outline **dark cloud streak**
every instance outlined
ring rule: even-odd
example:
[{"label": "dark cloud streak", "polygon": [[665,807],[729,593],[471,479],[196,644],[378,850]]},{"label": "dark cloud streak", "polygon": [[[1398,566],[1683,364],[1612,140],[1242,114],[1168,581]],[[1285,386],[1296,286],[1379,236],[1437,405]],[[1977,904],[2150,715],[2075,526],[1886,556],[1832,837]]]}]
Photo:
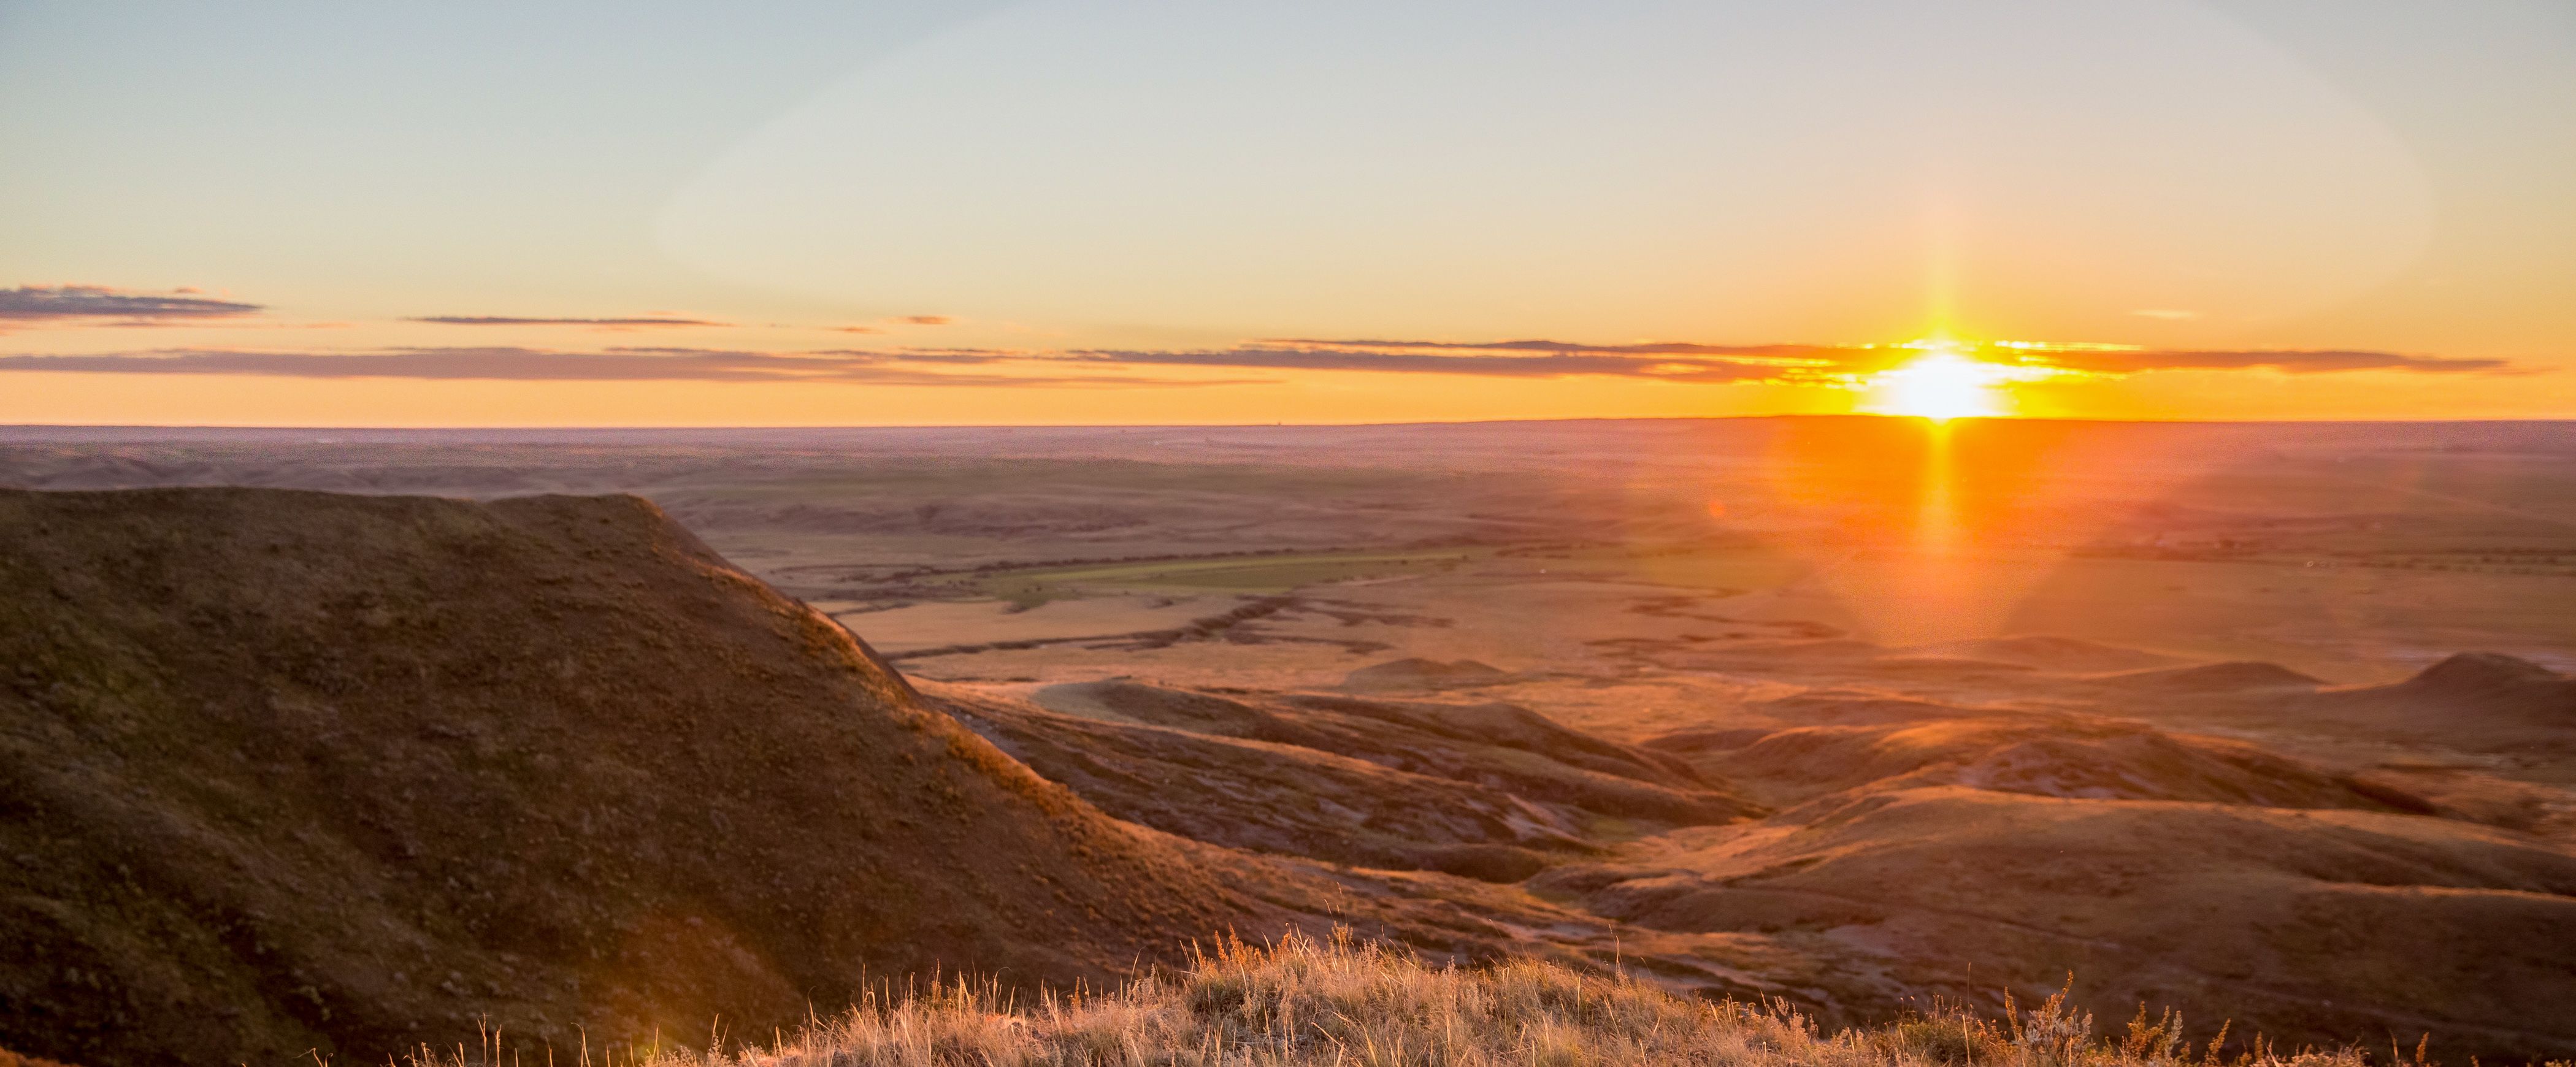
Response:
[{"label": "dark cloud streak", "polygon": [[552,317],[465,316],[444,315],[415,317],[405,321],[445,325],[482,326],[583,326],[606,327],[726,327],[734,324],[719,321],[677,317],[653,316],[601,318]]},{"label": "dark cloud streak", "polygon": [[2108,374],[2130,374],[2162,370],[2235,370],[2264,368],[2297,374],[2371,370],[2391,370],[2424,373],[2495,372],[2509,368],[2505,360],[2420,356],[2361,350],[2062,350],[2031,354],[2025,361],[2066,369]]},{"label": "dark cloud streak", "polygon": [[1242,381],[1177,380],[1116,375],[1026,376],[929,371],[890,365],[907,362],[979,362],[965,359],[941,359],[938,352],[918,355],[847,351],[796,354],[675,348],[616,348],[601,352],[567,352],[509,347],[413,348],[347,353],[243,351],[216,349],[179,349],[83,355],[0,355],[0,371],[145,374],[177,374],[336,379],[385,378],[420,380],[549,381],[662,381],[808,383],[851,383],[918,386],[1020,386],[1067,387],[1247,384]]},{"label": "dark cloud streak", "polygon": [[1778,379],[1796,369],[1770,364],[1686,356],[1658,357],[1579,353],[1522,355],[1485,352],[1395,352],[1316,348],[1246,348],[1206,351],[1082,350],[1045,358],[1054,361],[1128,365],[1450,374],[1493,377],[1552,378],[1575,376],[1618,376],[1694,382],[1740,382]]},{"label": "dark cloud streak", "polygon": [[[1546,341],[1481,343],[1372,341],[1262,343],[1224,349],[1023,351],[966,348],[842,349],[784,352],[668,347],[618,347],[583,352],[517,347],[412,347],[333,352],[181,348],[86,355],[0,355],[0,371],[233,375],[326,379],[381,378],[435,380],[791,382],[958,386],[1163,386],[1267,383],[1275,378],[1178,379],[1140,373],[1171,368],[1383,373],[1525,379],[1612,377],[1675,383],[1770,383],[1848,385],[1917,354],[1905,347],[1793,345],[1730,346],[1678,345],[1589,346]],[[1999,362],[2088,374],[2129,375],[2156,371],[2267,369],[2296,374],[2378,370],[2420,373],[2512,373],[2503,360],[2415,356],[2359,350],[2160,350],[2095,348],[2013,349],[1989,346],[1973,354]],[[1012,368],[1034,372],[1026,376],[955,368]]]},{"label": "dark cloud streak", "polygon": [[1668,355],[1710,357],[1745,357],[1779,359],[1834,358],[1862,350],[1844,346],[1802,344],[1717,345],[1679,342],[1646,342],[1621,345],[1598,345],[1539,339],[1528,339],[1487,342],[1446,342],[1403,340],[1270,338],[1259,340],[1258,344],[1354,351],[1532,352],[1558,354],[1625,355]]},{"label": "dark cloud streak", "polygon": [[105,319],[120,324],[156,324],[169,321],[234,318],[254,315],[263,310],[260,305],[181,294],[168,295],[127,292],[99,286],[68,285],[51,287],[22,285],[13,289],[0,289],[0,322],[34,322]]},{"label": "dark cloud streak", "polygon": [[[1053,358],[1112,363],[1466,375],[1529,378],[1612,376],[1679,382],[1824,382],[1871,373],[1912,359],[1920,353],[1909,347],[1805,344],[1717,345],[1671,342],[1599,345],[1542,340],[1476,342],[1280,339],[1230,349],[1182,351],[1079,350]],[[2504,360],[2411,355],[2363,350],[2222,350],[2070,348],[2025,349],[1961,346],[1967,354],[1994,361],[2096,374],[2123,375],[2172,370],[2274,370],[2294,374],[2379,370],[2419,373],[2510,372]]]}]

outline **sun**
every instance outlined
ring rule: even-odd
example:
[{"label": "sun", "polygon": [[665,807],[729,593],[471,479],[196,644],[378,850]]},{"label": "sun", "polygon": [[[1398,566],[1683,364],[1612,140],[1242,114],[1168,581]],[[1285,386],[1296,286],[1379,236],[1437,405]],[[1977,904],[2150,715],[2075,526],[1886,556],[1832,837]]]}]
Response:
[{"label": "sun", "polygon": [[1882,414],[1922,417],[1936,421],[1997,415],[2001,408],[1997,385],[2010,376],[2008,368],[1971,360],[1951,351],[1935,349],[1907,363],[1870,377],[1870,386],[1875,398],[1868,408]]}]

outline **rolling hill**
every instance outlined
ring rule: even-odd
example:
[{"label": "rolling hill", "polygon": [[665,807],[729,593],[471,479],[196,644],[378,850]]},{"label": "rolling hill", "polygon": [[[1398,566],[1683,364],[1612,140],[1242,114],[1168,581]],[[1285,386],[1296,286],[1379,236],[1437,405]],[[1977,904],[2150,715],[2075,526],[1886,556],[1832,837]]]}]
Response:
[{"label": "rolling hill", "polygon": [[1211,930],[1273,935],[1299,916],[1264,895],[1294,879],[1263,862],[1112,820],[938,713],[839,625],[737,571],[642,499],[542,497],[474,502],[246,489],[0,494],[0,857],[0,1044],[87,1067],[280,1061],[307,1054],[360,1062],[473,1039],[481,1021],[565,1049],[723,1025],[766,1034],[885,977],[970,970],[1016,984],[1104,981]]}]

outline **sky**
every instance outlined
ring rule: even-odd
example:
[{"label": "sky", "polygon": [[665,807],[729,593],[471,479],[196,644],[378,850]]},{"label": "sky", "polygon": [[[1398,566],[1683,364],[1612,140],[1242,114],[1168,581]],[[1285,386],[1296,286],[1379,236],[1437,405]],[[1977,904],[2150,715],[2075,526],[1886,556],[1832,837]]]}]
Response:
[{"label": "sky", "polygon": [[1060,0],[357,4],[0,0],[0,423],[214,425],[779,425],[1345,422],[1905,411],[1929,373],[1975,394],[1956,414],[2175,419],[2576,417],[2576,7],[2561,0],[1785,0],[1734,2]]}]

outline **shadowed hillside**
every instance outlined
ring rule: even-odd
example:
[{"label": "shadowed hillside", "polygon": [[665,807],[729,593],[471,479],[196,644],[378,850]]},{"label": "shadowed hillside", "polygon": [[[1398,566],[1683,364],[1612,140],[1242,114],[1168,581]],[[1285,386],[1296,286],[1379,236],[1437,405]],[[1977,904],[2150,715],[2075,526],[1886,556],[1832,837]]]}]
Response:
[{"label": "shadowed hillside", "polygon": [[363,1063],[418,1045],[472,1040],[478,1017],[564,1049],[665,1032],[704,1033],[711,1019],[761,1033],[849,999],[874,976],[972,969],[1013,982],[1103,980],[1207,930],[1277,931],[1286,912],[1257,899],[1267,867],[1108,819],[935,712],[838,625],[729,566],[642,499],[544,497],[485,503],[262,490],[160,490],[116,493],[0,493],[0,855],[0,1040],[0,1045],[88,1066],[280,1061],[306,1052]]},{"label": "shadowed hillside", "polygon": [[1205,842],[1369,867],[1435,870],[1488,881],[1517,883],[1559,859],[1599,851],[1587,837],[1604,824],[1703,825],[1735,821],[1759,809],[1702,779],[1687,764],[1584,735],[1513,706],[1375,702],[1308,693],[1261,701],[1119,681],[1054,687],[1038,695],[1068,713],[933,685],[932,699],[1031,767],[1120,817]]}]

